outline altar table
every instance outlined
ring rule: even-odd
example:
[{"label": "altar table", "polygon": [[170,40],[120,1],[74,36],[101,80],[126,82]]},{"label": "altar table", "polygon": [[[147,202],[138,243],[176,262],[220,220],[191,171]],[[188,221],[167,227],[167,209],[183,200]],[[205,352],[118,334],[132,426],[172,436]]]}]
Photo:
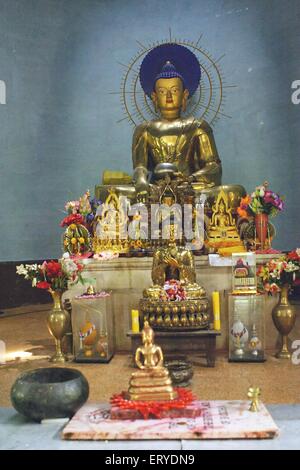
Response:
[{"label": "altar table", "polygon": [[[165,355],[168,354],[172,357],[173,354],[177,355],[183,353],[194,353],[194,356],[204,356],[208,367],[215,367],[216,347],[216,337],[220,335],[221,331],[211,330],[179,331],[155,331],[155,342],[160,345]],[[141,333],[134,333],[130,330],[127,334],[131,339],[131,345],[133,358],[137,348],[141,343]]]}]

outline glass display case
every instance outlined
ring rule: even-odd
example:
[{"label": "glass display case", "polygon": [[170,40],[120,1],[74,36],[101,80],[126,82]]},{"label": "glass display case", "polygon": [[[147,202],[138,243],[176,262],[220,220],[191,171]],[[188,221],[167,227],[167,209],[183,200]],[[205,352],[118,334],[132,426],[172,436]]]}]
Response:
[{"label": "glass display case", "polygon": [[96,293],[90,295],[86,294],[73,298],[72,303],[72,321],[73,337],[74,359],[77,362],[91,362],[108,363],[113,356],[115,348],[114,327],[112,305],[112,292],[104,292]]},{"label": "glass display case", "polygon": [[229,317],[229,362],[265,362],[264,349],[264,312],[265,298],[264,294],[257,293],[250,295],[241,295],[229,294],[229,303],[228,307]]}]

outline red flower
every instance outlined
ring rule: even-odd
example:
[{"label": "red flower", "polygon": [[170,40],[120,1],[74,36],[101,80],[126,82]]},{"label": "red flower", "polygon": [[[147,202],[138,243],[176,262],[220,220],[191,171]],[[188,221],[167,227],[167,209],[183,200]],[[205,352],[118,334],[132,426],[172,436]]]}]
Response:
[{"label": "red flower", "polygon": [[46,268],[46,273],[48,277],[52,278],[56,278],[61,276],[62,274],[61,264],[57,262],[53,261],[51,261],[47,263]]},{"label": "red flower", "polygon": [[49,289],[51,286],[48,282],[44,281],[40,281],[42,282],[38,282],[36,285],[37,288],[44,289]]},{"label": "red flower", "polygon": [[82,215],[80,214],[71,214],[67,216],[61,221],[60,226],[63,227],[68,226],[72,224],[84,224],[84,219]]},{"label": "red flower", "polygon": [[294,251],[293,251],[289,253],[288,254],[288,259],[294,261],[300,261],[300,258],[297,253],[295,249]]}]

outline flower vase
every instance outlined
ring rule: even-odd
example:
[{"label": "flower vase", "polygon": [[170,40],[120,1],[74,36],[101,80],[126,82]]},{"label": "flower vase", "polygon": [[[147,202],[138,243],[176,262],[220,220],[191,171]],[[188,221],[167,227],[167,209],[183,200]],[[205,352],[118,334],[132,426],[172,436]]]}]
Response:
[{"label": "flower vase", "polygon": [[255,227],[260,246],[260,250],[264,250],[265,248],[265,244],[267,236],[268,226],[268,215],[265,213],[259,213],[255,215]]},{"label": "flower vase", "polygon": [[288,348],[288,335],[293,328],[296,320],[295,307],[289,303],[288,297],[289,285],[285,284],[281,289],[279,300],[277,304],[272,311],[272,318],[275,326],[278,331],[282,337],[282,345],[281,350],[276,353],[275,357],[282,359],[291,359],[291,354]]},{"label": "flower vase", "polygon": [[68,312],[63,308],[62,303],[62,290],[52,290],[51,288],[50,292],[52,296],[53,300],[53,307],[47,318],[47,324],[50,334],[54,337],[55,341],[56,349],[56,353],[51,357],[50,361],[57,363],[63,363],[67,361],[67,357],[63,354],[62,349],[61,342],[63,338],[68,330],[70,322],[70,317]]}]

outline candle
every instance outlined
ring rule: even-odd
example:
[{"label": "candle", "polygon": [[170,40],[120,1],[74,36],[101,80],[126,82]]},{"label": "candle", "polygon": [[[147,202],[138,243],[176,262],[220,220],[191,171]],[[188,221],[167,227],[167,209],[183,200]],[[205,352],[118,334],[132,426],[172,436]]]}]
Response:
[{"label": "candle", "polygon": [[132,332],[135,333],[139,333],[140,329],[139,328],[139,311],[137,310],[133,310],[131,311],[132,327]]},{"label": "candle", "polygon": [[221,330],[220,315],[220,296],[218,291],[214,291],[212,294],[213,312],[213,323],[214,329],[218,331]]}]

